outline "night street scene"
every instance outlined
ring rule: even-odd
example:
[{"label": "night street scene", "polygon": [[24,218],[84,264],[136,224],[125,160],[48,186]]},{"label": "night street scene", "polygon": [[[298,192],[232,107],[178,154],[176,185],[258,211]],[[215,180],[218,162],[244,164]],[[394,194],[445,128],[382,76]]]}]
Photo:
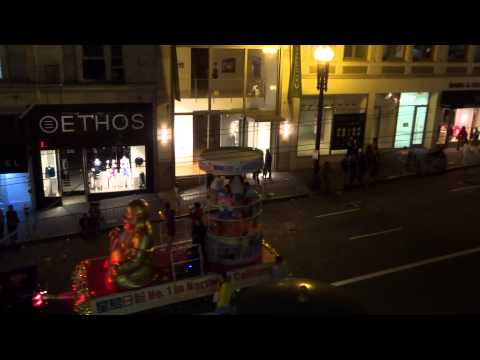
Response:
[{"label": "night street scene", "polygon": [[39,315],[192,315],[206,317],[254,315],[303,316],[428,315],[480,314],[480,238],[476,214],[480,201],[480,45],[283,45],[0,45],[0,313]]}]

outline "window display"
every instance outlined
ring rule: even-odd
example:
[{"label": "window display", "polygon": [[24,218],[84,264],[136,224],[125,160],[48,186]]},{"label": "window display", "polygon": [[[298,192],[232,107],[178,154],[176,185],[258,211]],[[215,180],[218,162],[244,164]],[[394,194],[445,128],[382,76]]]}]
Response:
[{"label": "window display", "polygon": [[113,147],[92,148],[87,150],[88,180],[90,193],[101,193],[121,191],[137,190],[146,188],[146,175],[145,146],[115,146]]},{"label": "window display", "polygon": [[46,197],[60,197],[58,182],[57,159],[57,154],[56,150],[41,150],[41,163],[43,171],[43,185],[44,193]]}]

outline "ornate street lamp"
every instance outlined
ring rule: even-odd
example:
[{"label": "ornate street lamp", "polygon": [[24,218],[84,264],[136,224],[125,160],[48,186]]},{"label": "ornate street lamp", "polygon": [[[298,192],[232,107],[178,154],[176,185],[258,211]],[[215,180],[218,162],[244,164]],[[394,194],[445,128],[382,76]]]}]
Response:
[{"label": "ornate street lamp", "polygon": [[320,154],[321,123],[323,115],[323,110],[324,94],[327,90],[329,67],[329,63],[333,58],[334,54],[332,48],[328,46],[319,46],[314,53],[315,60],[317,61],[317,88],[319,91],[318,107],[316,129],[315,150],[313,154],[314,168],[312,182],[312,189],[315,190],[318,188],[319,180],[320,161],[319,163]]}]

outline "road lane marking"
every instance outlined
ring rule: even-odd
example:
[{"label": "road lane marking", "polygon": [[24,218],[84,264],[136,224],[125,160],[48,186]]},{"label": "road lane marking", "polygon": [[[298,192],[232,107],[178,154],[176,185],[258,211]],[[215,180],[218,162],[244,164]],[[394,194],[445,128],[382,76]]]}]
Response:
[{"label": "road lane marking", "polygon": [[404,265],[383,270],[376,272],[355,277],[348,279],[331,283],[331,285],[336,286],[343,286],[362,281],[387,275],[394,273],[403,271],[415,268],[442,261],[447,260],[454,258],[468,255],[480,252],[480,247],[465,250],[442,256],[436,257],[429,259],[416,262]]},{"label": "road lane marking", "polygon": [[452,192],[456,192],[461,191],[472,190],[478,188],[480,188],[480,185],[469,185],[471,186],[467,186],[451,189],[448,191]]},{"label": "road lane marking", "polygon": [[335,212],[323,214],[314,217],[319,218],[320,218],[337,215],[353,212],[358,211],[361,209],[359,208],[354,208],[356,209],[352,209],[341,211]]},{"label": "road lane marking", "polygon": [[374,236],[388,233],[395,232],[403,230],[403,227],[398,227],[396,228],[395,228],[378,232],[371,233],[367,234],[365,234],[349,237],[349,240],[354,240],[362,238]]}]

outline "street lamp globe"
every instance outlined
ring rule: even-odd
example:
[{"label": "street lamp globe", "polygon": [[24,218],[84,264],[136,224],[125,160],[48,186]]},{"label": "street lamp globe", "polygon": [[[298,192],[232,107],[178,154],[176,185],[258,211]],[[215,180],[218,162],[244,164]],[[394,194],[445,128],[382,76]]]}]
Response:
[{"label": "street lamp globe", "polygon": [[317,47],[314,53],[314,56],[315,60],[321,63],[326,63],[330,62],[333,58],[334,57],[334,53],[331,47],[329,46],[320,46],[318,47]]}]

